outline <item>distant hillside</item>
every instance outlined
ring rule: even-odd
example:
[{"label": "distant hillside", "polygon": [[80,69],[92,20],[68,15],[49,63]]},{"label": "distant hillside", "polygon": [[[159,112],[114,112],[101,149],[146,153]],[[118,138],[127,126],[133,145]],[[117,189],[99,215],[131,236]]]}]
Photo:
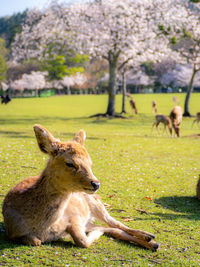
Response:
[{"label": "distant hillside", "polygon": [[27,10],[25,10],[25,11],[21,13],[14,14],[11,16],[0,17],[0,37],[3,38],[6,42],[6,47],[8,47],[9,48],[13,40],[14,40],[15,34],[21,32],[22,26],[21,26],[25,19],[26,18]]}]

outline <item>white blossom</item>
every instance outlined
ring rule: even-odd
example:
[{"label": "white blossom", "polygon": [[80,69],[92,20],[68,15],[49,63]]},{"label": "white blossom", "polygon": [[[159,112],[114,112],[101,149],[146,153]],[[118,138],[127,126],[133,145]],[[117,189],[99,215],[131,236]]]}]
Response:
[{"label": "white blossom", "polygon": [[[103,0],[99,1],[94,1],[74,3],[69,6],[62,4],[57,4],[53,3],[41,12],[34,10],[28,14],[27,20],[23,27],[22,33],[17,35],[14,43],[12,49],[14,59],[19,61],[24,59],[33,58],[39,59],[47,57],[48,55],[65,54],[75,51],[88,54],[92,57],[97,57],[107,59],[109,66],[109,100],[108,111],[110,103],[113,110],[108,112],[114,114],[114,103],[116,88],[117,69],[129,62],[135,66],[145,61],[160,61],[166,57],[171,57],[175,60],[182,62],[185,54],[187,54],[187,60],[194,60],[194,56],[188,57],[187,51],[183,49],[181,54],[170,44],[169,40],[182,31],[183,27],[188,31],[196,38],[200,37],[198,14],[197,9],[192,6],[185,0],[122,0]],[[199,46],[193,41],[190,46],[192,46],[196,54],[199,54]],[[199,64],[199,58],[194,61]]]},{"label": "white blossom", "polygon": [[38,72],[32,71],[31,74],[23,74],[21,79],[13,81],[10,83],[10,87],[15,90],[19,90],[23,91],[24,89],[37,90],[45,88],[46,82],[45,77],[47,76],[47,72]]}]

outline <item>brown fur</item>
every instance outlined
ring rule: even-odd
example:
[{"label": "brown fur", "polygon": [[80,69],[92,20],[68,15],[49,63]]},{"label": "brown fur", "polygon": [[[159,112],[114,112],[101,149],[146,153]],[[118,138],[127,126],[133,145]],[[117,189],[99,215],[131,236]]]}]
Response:
[{"label": "brown fur", "polygon": [[153,112],[156,113],[158,112],[157,103],[154,99],[152,102],[152,114]]},{"label": "brown fur", "polygon": [[[146,248],[154,250],[158,249],[158,244],[153,241],[154,236],[152,234],[139,230],[132,229],[117,221],[109,215],[99,198],[94,194],[99,188],[99,182],[92,172],[91,168],[92,164],[91,159],[84,146],[85,132],[81,130],[75,137],[73,141],[65,142],[55,139],[49,131],[40,125],[35,125],[34,128],[39,147],[41,151],[49,155],[49,160],[46,167],[40,176],[30,177],[22,181],[9,191],[4,200],[3,205],[3,212],[4,220],[7,236],[12,240],[27,244],[38,246],[43,242],[57,240],[62,237],[71,236],[77,245],[83,247],[88,247],[103,234],[107,234],[116,238],[136,243]],[[97,226],[93,223],[94,218],[100,220],[108,224],[109,227]]]},{"label": "brown fur", "polygon": [[127,92],[126,95],[127,97],[131,98],[131,94]]},{"label": "brown fur", "polygon": [[159,114],[155,116],[155,121],[152,126],[152,133],[155,126],[156,126],[157,131],[159,132],[159,128],[158,127],[160,123],[164,124],[164,131],[166,131],[168,135],[168,133],[166,127],[168,127],[170,134],[171,136],[172,134],[172,126],[171,121],[169,117],[162,114]]},{"label": "brown fur", "polygon": [[175,106],[170,113],[170,117],[172,124],[173,130],[174,128],[175,134],[178,136],[176,137],[180,137],[180,127],[182,119],[182,116],[183,112],[181,107],[179,106]]},{"label": "brown fur", "polygon": [[199,178],[196,189],[197,197],[200,201],[200,176],[199,174]]},{"label": "brown fur", "polygon": [[196,115],[196,117],[192,124],[192,128],[194,124],[197,123],[198,127],[200,123],[200,112],[197,112]]},{"label": "brown fur", "polygon": [[174,105],[180,105],[180,101],[178,97],[177,96],[173,96],[173,101]]},{"label": "brown fur", "polygon": [[132,97],[129,102],[132,110],[133,112],[134,110],[136,115],[138,112],[136,105],[136,103],[134,99]]}]

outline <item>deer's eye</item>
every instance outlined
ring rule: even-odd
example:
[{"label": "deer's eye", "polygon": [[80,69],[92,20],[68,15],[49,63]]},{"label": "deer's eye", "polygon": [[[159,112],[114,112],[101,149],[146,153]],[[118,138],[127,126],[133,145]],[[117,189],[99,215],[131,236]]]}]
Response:
[{"label": "deer's eye", "polygon": [[75,165],[72,163],[66,163],[66,165],[70,168],[72,168],[77,169]]}]

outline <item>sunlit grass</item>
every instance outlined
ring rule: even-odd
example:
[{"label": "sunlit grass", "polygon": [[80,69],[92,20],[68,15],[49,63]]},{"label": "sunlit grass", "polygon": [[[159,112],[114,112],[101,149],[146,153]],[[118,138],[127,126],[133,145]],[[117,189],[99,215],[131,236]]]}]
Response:
[{"label": "sunlit grass", "polygon": [[[127,119],[88,118],[92,114],[106,112],[107,96],[68,96],[34,99],[14,99],[7,105],[0,105],[0,204],[10,188],[22,179],[30,175],[37,175],[44,168],[47,157],[38,150],[32,127],[36,122],[48,128],[54,135],[62,140],[72,139],[75,133],[80,129],[85,129],[87,134],[86,147],[93,161],[93,171],[101,182],[100,194],[103,202],[111,205],[108,209],[113,216],[133,228],[139,228],[156,234],[156,239],[160,244],[160,250],[155,253],[127,243],[119,242],[107,237],[102,237],[88,249],[82,249],[67,241],[48,244],[43,245],[39,248],[24,246],[11,243],[6,238],[3,226],[3,218],[0,214],[0,266],[88,266],[144,266],[160,264],[164,266],[200,266],[200,235],[199,231],[200,209],[200,203],[195,197],[195,189],[200,171],[199,163],[200,157],[200,139],[196,134],[200,134],[200,130],[196,125],[191,129],[193,118],[184,118],[182,123],[180,139],[157,135],[156,131],[152,134],[151,129],[154,118],[151,109],[151,103],[153,99],[157,101],[159,112],[168,115],[173,106],[172,94],[162,94],[158,95],[134,95],[139,113],[137,116],[132,114],[127,99]],[[200,94],[193,94],[190,103],[190,110],[193,115],[200,110]],[[121,112],[121,96],[117,96],[116,111]],[[179,94],[179,99],[183,107],[185,94]]]}]

